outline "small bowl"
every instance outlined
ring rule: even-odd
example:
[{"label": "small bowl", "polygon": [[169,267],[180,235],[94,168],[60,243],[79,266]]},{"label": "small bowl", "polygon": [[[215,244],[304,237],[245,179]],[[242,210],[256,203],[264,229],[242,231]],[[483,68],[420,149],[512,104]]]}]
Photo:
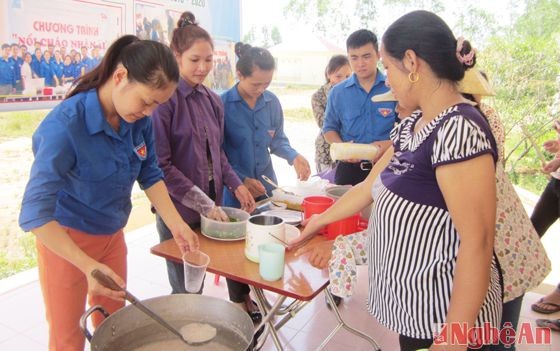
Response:
[{"label": "small bowl", "polygon": [[247,220],[250,216],[248,213],[240,209],[228,207],[222,207],[222,209],[230,219],[230,222],[223,222],[214,220],[201,215],[201,231],[203,235],[214,239],[227,241],[240,240],[244,239],[246,234],[246,224]]}]

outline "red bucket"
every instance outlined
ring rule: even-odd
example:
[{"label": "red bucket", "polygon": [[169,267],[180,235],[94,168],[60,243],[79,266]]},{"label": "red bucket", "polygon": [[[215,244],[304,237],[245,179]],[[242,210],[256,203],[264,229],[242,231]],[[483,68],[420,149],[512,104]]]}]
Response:
[{"label": "red bucket", "polygon": [[[324,196],[312,196],[308,197],[305,197],[302,204],[304,215],[304,219],[308,219],[313,215],[322,213],[328,209],[334,203],[334,199]],[[319,232],[323,234],[326,233],[327,228],[324,228]]]},{"label": "red bucket", "polygon": [[358,231],[359,229],[360,214],[358,212],[357,214],[338,221],[332,223],[327,226],[327,230],[325,236],[329,240],[334,240],[337,236],[342,235],[346,235],[354,233]]}]

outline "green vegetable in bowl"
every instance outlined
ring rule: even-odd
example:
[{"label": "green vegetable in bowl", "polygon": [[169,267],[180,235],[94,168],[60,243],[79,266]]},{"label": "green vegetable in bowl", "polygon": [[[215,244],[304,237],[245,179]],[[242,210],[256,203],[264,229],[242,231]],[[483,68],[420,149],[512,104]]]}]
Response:
[{"label": "green vegetable in bowl", "polygon": [[232,217],[228,217],[230,223],[231,222],[239,222],[239,219]]}]

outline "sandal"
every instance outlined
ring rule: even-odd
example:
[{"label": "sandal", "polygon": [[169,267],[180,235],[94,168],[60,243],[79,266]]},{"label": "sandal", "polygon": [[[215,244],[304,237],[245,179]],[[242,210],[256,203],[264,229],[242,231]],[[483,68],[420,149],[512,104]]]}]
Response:
[{"label": "sandal", "polygon": [[250,317],[254,324],[257,324],[261,322],[262,320],[262,315],[260,311],[259,312],[256,302],[252,301],[253,305],[258,309],[251,311],[247,310],[247,313]]},{"label": "sandal", "polygon": [[553,331],[560,332],[560,319],[551,320],[549,319],[537,319],[536,322],[537,326],[540,327],[544,328],[548,328]]},{"label": "sandal", "polygon": [[[543,314],[551,314],[560,311],[560,305],[555,303],[549,302],[544,301],[544,298],[542,298],[535,303],[531,305],[531,309],[536,312]],[[539,304],[549,306],[554,308],[544,308],[539,306]]]}]

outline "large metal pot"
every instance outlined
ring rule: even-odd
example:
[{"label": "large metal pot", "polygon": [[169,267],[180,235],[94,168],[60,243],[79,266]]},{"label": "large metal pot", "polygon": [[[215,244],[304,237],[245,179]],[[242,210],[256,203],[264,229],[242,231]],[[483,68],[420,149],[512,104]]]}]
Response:
[{"label": "large metal pot", "polygon": [[[193,322],[210,324],[217,329],[217,336],[212,342],[219,343],[233,350],[248,350],[252,343],[254,330],[252,321],[248,314],[227,301],[218,298],[193,294],[174,294],[145,300],[141,302],[155,312],[174,327],[178,329],[187,324]],[[91,351],[129,351],[151,343],[166,340],[176,339],[177,337],[132,305],[129,305],[110,315],[100,306],[93,306],[81,317],[80,326],[86,337],[91,342]],[[107,317],[95,331],[93,335],[87,330],[87,319],[95,312],[101,312]],[[204,345],[191,348],[194,350],[205,349]]]},{"label": "large metal pot", "polygon": [[[336,201],[337,200],[344,195],[347,191],[351,189],[351,186],[345,185],[343,186],[335,186],[328,188],[327,187],[326,193],[328,197],[332,198]],[[369,221],[372,209],[372,204],[368,205],[368,206],[361,210],[360,215],[361,219],[367,221]]]}]

